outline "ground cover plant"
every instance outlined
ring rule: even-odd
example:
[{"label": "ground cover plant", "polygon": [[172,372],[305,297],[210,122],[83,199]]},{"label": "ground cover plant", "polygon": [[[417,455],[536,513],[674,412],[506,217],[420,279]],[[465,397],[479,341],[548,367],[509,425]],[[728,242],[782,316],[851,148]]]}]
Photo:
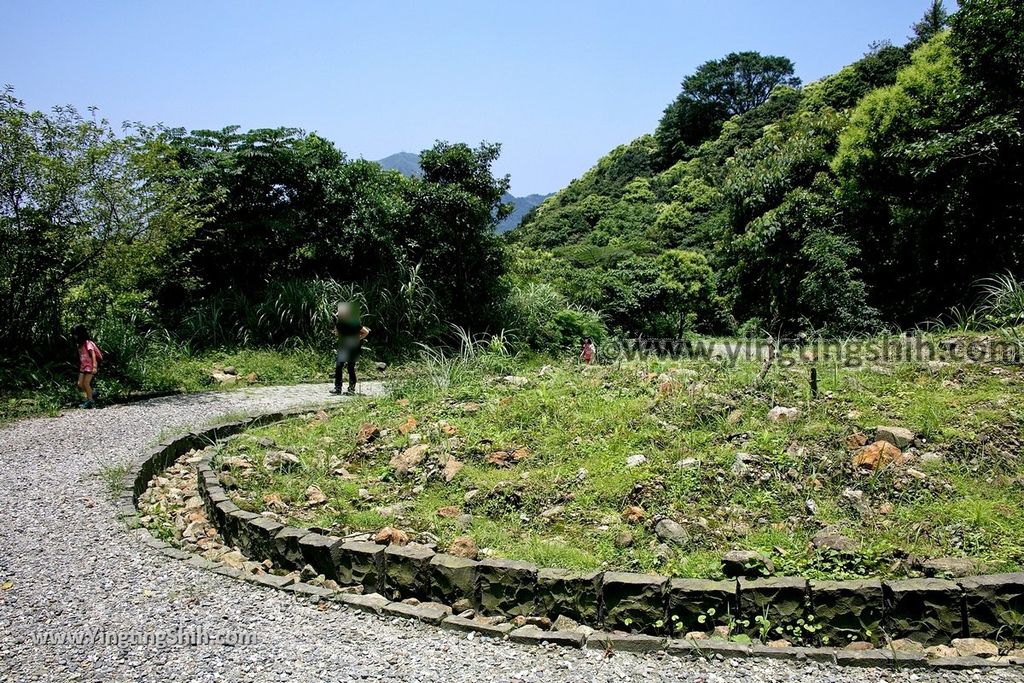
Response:
[{"label": "ground cover plant", "polygon": [[383,532],[385,542],[412,539],[464,553],[528,560],[546,566],[652,571],[682,577],[721,577],[723,553],[738,549],[761,553],[776,573],[828,578],[916,576],[1015,570],[1024,564],[1024,465],[1019,454],[1024,422],[1019,399],[1024,379],[1019,367],[967,362],[894,363],[849,367],[823,360],[817,364],[818,394],[809,387],[809,364],[648,359],[585,367],[563,360],[508,355],[502,342],[493,340],[450,355],[432,351],[391,378],[389,397],[353,400],[334,414],[265,427],[224,444],[217,458],[236,504],[310,529]]}]

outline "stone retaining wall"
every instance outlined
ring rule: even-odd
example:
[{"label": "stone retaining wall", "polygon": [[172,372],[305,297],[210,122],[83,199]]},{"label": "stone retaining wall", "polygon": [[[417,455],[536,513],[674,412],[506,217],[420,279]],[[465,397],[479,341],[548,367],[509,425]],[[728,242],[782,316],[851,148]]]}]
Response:
[{"label": "stone retaining wall", "polygon": [[[772,630],[769,638],[781,637],[773,629],[809,622],[820,625],[818,631],[803,641],[841,647],[852,640],[912,639],[929,646],[964,637],[995,639],[1020,629],[1020,615],[1024,615],[1024,572],[963,578],[955,581],[935,579],[828,581],[811,581],[794,577],[713,581],[617,572],[578,572],[538,567],[530,563],[498,559],[472,560],[439,553],[419,545],[388,547],[309,532],[239,509],[227,496],[207,456],[198,463],[198,488],[209,518],[226,540],[257,560],[269,559],[285,568],[298,568],[306,564],[342,585],[363,585],[368,596],[344,596],[351,602],[379,600],[398,608],[409,606],[387,601],[410,598],[450,605],[461,599],[469,600],[476,611],[486,615],[568,617],[593,628],[632,632],[638,636],[595,633],[589,641],[628,639],[617,646],[646,648],[654,641],[665,647],[703,652],[740,646],[718,641],[665,641],[665,637],[696,631],[708,632],[730,620],[753,638],[759,635],[755,617],[766,616]],[[126,514],[135,514],[135,504],[151,478],[189,450],[204,448],[240,431],[310,412],[297,410],[235,421],[165,440],[138,461],[125,483],[131,492],[119,501]],[[559,632],[544,631],[531,635],[518,628],[517,639],[553,642]],[[865,660],[910,655],[881,649],[871,656],[860,652],[845,653]],[[459,628],[459,617],[448,617],[446,627]],[[842,651],[829,656],[837,661]],[[657,637],[644,640],[639,634]]]}]

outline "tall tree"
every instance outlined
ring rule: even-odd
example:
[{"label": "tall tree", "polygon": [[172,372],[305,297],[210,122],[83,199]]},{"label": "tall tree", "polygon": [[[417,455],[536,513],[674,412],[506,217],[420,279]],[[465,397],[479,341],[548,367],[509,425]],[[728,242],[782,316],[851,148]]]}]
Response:
[{"label": "tall tree", "polygon": [[946,9],[943,0],[932,0],[931,5],[920,20],[912,26],[913,35],[910,39],[910,46],[915,47],[925,43],[939,33],[948,25],[950,17],[949,13]]},{"label": "tall tree", "polygon": [[721,59],[706,62],[682,82],[682,90],[675,100],[665,109],[655,134],[662,163],[666,167],[687,155],[688,150],[718,136],[724,122],[733,116],[744,114],[766,103],[775,88],[781,85],[795,87],[800,86],[800,79],[794,76],[794,64],[786,57],[766,56],[750,51],[730,54]]},{"label": "tall tree", "polygon": [[731,53],[722,59],[709,61],[700,66],[695,73],[685,79],[682,84],[682,94],[697,102],[710,103],[720,106],[724,112],[730,116],[741,114],[766,102],[774,89],[782,84],[797,88],[801,82],[794,74],[795,68],[791,59],[779,56],[766,56],[754,51]]}]

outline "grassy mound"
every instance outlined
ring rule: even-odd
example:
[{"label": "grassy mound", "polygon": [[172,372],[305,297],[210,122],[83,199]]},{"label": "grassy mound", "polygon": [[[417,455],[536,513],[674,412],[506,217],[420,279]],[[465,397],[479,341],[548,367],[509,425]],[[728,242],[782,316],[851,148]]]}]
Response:
[{"label": "grassy mound", "polygon": [[[1024,566],[1024,461],[1020,458],[1022,372],[985,364],[905,364],[868,368],[819,367],[819,394],[811,397],[807,366],[775,367],[762,376],[760,364],[707,361],[633,362],[589,368],[488,354],[471,360],[436,361],[405,367],[389,398],[353,400],[336,415],[283,423],[249,433],[225,445],[219,457],[241,508],[274,514],[290,523],[340,533],[392,526],[446,548],[459,536],[470,536],[483,553],[563,567],[636,570],[691,577],[721,577],[720,557],[730,549],[756,550],[771,558],[776,573],[828,578],[917,575],[928,570],[927,558],[965,558],[973,571],[1006,571]],[[896,447],[872,446],[879,424],[909,429],[913,439]],[[961,569],[930,566],[932,574]]]}]

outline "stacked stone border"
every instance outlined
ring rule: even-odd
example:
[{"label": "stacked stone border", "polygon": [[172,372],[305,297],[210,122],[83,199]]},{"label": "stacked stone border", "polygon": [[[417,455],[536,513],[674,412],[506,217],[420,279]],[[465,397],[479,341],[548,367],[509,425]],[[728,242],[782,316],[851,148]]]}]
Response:
[{"label": "stacked stone border", "polygon": [[[965,669],[1024,666],[1024,659],[995,660],[976,657],[927,658],[921,653],[889,649],[847,650],[830,647],[774,647],[717,640],[672,638],[672,634],[713,630],[715,625],[749,620],[748,635],[758,636],[755,616],[765,617],[772,626],[792,626],[812,614],[819,638],[826,635],[832,643],[848,643],[849,635],[912,639],[924,645],[942,644],[959,637],[995,638],[1022,625],[1010,623],[1024,611],[1024,572],[970,577],[954,581],[937,579],[821,581],[792,577],[714,581],[618,572],[582,572],[538,567],[528,562],[496,559],[472,560],[435,552],[423,546],[385,546],[313,533],[240,509],[229,500],[207,455],[197,464],[198,488],[210,521],[230,545],[236,545],[254,560],[268,559],[285,568],[296,569],[306,565],[344,586],[363,585],[364,594],[343,593],[272,574],[249,574],[170,546],[141,529],[145,543],[167,556],[228,576],[317,600],[331,600],[371,613],[411,618],[446,629],[527,644],[545,644],[633,652],[665,651],[673,655],[712,658],[759,657],[819,661],[838,665],[893,668],[918,667]],[[137,502],[150,480],[190,450],[201,450],[239,432],[311,413],[313,407],[257,415],[164,439],[133,463],[116,504],[120,516],[130,527],[139,527]],[[503,616],[564,615],[596,630],[590,635],[575,631],[548,631],[532,625],[491,624],[455,616],[444,605],[466,599],[478,614]],[[426,602],[420,606],[400,602],[410,597]]]}]

